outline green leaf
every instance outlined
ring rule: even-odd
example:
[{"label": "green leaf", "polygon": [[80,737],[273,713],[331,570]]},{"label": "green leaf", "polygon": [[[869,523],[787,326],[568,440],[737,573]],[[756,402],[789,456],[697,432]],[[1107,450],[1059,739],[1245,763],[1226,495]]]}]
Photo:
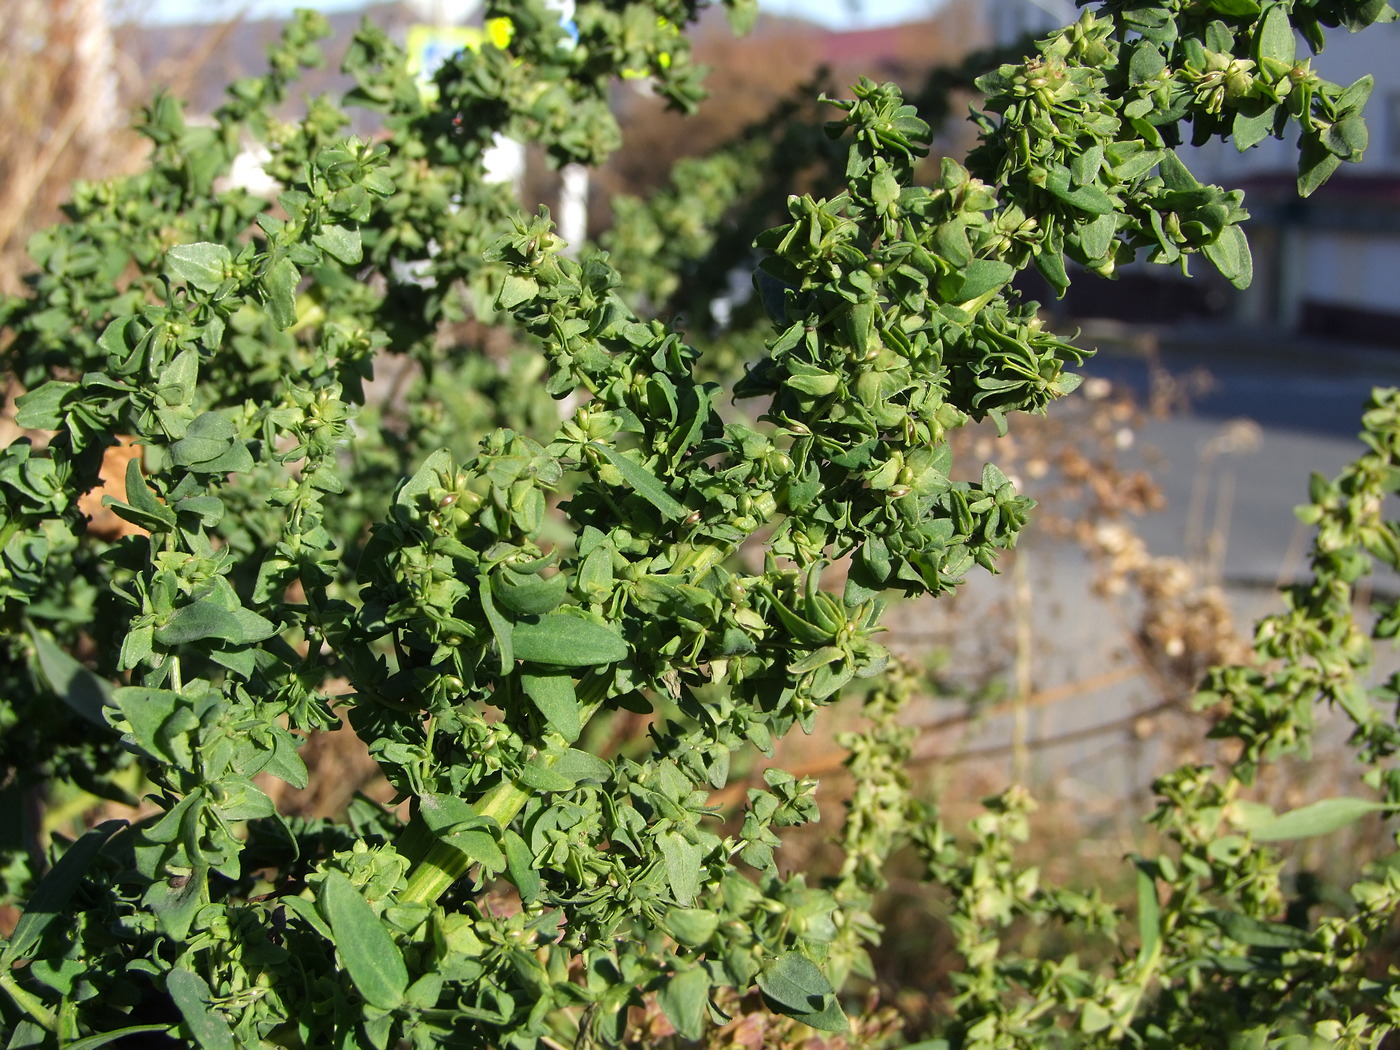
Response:
[{"label": "green leaf", "polygon": [[1303,949],[1313,946],[1314,940],[1307,930],[1280,923],[1267,923],[1239,912],[1216,911],[1211,914],[1211,918],[1228,938],[1247,947],[1270,949]]},{"label": "green leaf", "polygon": [[698,1040],[703,1034],[711,983],[709,974],[703,966],[694,965],[671,977],[665,978],[657,994],[657,1000],[667,1018],[682,1037],[689,1040]]},{"label": "green leaf", "polygon": [[68,397],[79,389],[79,383],[51,380],[15,399],[15,423],[22,428],[49,430],[57,430],[63,427],[66,414],[64,403]]},{"label": "green leaf", "polygon": [[663,859],[669,885],[677,902],[683,905],[689,905],[699,893],[701,880],[702,849],[679,832],[667,831],[658,836],[657,840]]},{"label": "green leaf", "polygon": [[276,625],[247,609],[229,610],[214,599],[200,599],[190,604],[177,608],[166,622],[155,630],[155,641],[167,647],[213,638],[237,644],[248,644],[267,639],[277,633]]},{"label": "green leaf", "polygon": [[680,521],[689,515],[688,509],[671,496],[662,483],[647,468],[612,448],[600,442],[591,442],[588,447],[597,451],[622,474],[628,485],[660,511],[669,520]]},{"label": "green leaf", "polygon": [[134,686],[116,688],[112,695],[113,701],[130,727],[131,735],[142,750],[155,759],[174,765],[182,765],[186,755],[177,754],[173,749],[179,747],[187,752],[187,746],[169,740],[165,728],[178,709],[185,706],[179,693],[173,691]]},{"label": "green leaf", "polygon": [[1262,107],[1257,113],[1251,113],[1242,108],[1236,112],[1232,124],[1232,133],[1238,151],[1243,152],[1263,141],[1272,134],[1278,110],[1276,104]]},{"label": "green leaf", "polygon": [[103,714],[103,708],[112,705],[112,685],[81,664],[54,642],[47,633],[40,631],[31,624],[28,629],[42,676],[68,707],[92,724],[107,730],[111,729]]},{"label": "green leaf", "polygon": [[533,300],[539,293],[539,285],[532,277],[516,274],[510,274],[505,279],[496,302],[497,307],[502,310],[511,310],[523,303]]},{"label": "green leaf", "polygon": [[319,904],[332,931],[336,948],[353,984],[368,1004],[383,1010],[392,1010],[402,1003],[409,984],[409,977],[401,951],[372,907],[342,872],[328,871],[322,881]]},{"label": "green leaf", "polygon": [[496,641],[500,664],[500,669],[503,674],[508,673],[516,659],[512,638],[513,630],[512,623],[500,613],[495,604],[491,577],[483,575],[478,578],[479,595],[484,615]]},{"label": "green leaf", "polygon": [[1338,830],[1369,814],[1386,810],[1385,803],[1354,797],[1345,796],[1325,799],[1276,816],[1241,824],[1256,841],[1265,842],[1282,841],[1319,836]]},{"label": "green leaf", "polygon": [[962,281],[950,298],[959,302],[976,299],[1003,286],[1013,278],[1015,271],[1011,265],[999,260],[979,259],[973,261],[961,271]]},{"label": "green leaf", "polygon": [[501,871],[506,867],[507,859],[497,842],[495,821],[483,817],[466,801],[454,796],[438,794],[426,794],[421,797],[419,812],[424,822],[438,839],[453,846],[492,873]]},{"label": "green leaf", "polygon": [[170,1033],[172,1030],[170,1026],[163,1024],[145,1024],[125,1027],[118,1030],[97,1034],[63,1044],[64,1050],[93,1050],[129,1036],[157,1032]]},{"label": "green leaf", "polygon": [[664,925],[668,933],[680,944],[690,947],[698,947],[707,943],[714,935],[719,927],[720,915],[716,912],[703,909],[684,907],[673,907],[666,912]]},{"label": "green leaf", "polygon": [[1291,67],[1296,60],[1296,37],[1285,5],[1274,3],[1265,13],[1257,31],[1255,42],[1256,61],[1261,62],[1266,59]]},{"label": "green leaf", "polygon": [[173,530],[177,523],[176,513],[157,499],[147,486],[141,473],[138,456],[128,460],[125,475],[126,503],[109,496],[103,499],[104,506],[111,508],[118,516],[151,532],[165,532]]},{"label": "green leaf", "polygon": [[166,254],[166,270],[169,275],[205,292],[215,292],[224,281],[232,266],[233,260],[229,248],[223,245],[209,242],[173,246]]},{"label": "green leaf", "polygon": [[186,1026],[202,1050],[236,1050],[232,1032],[225,1018],[210,1008],[212,995],[207,982],[199,975],[186,969],[175,969],[170,972],[166,980],[167,991],[184,1019]]},{"label": "green leaf", "polygon": [[7,969],[16,961],[25,957],[37,945],[44,933],[51,924],[67,914],[69,902],[101,849],[115,833],[126,826],[126,820],[107,820],[87,832],[75,841],[39,883],[18,920],[8,943],[0,953],[0,968]]},{"label": "green leaf", "polygon": [[296,289],[301,275],[296,265],[288,258],[284,257],[272,265],[262,277],[263,289],[269,316],[277,327],[283,330],[291,328],[297,322]]},{"label": "green leaf", "polygon": [[830,982],[814,962],[797,952],[788,952],[769,960],[757,978],[757,984],[774,1009],[820,1030],[842,1032],[849,1031],[849,1024],[837,1000]]},{"label": "green leaf", "polygon": [[1144,964],[1155,955],[1160,944],[1161,912],[1155,877],[1140,859],[1137,863],[1137,881],[1138,923],[1140,942],[1139,958]]},{"label": "green leaf", "polygon": [[572,675],[561,673],[539,675],[522,673],[520,679],[523,690],[550,725],[570,744],[579,738],[582,728],[578,699]]},{"label": "green leaf", "polygon": [[1215,240],[1203,246],[1202,253],[1233,286],[1243,289],[1249,286],[1253,276],[1252,257],[1246,235],[1239,225],[1229,225],[1224,228]]},{"label": "green leaf", "polygon": [[525,661],[563,667],[582,667],[606,665],[623,660],[628,656],[629,649],[618,628],[562,612],[545,615],[535,622],[520,622],[513,625],[511,637],[515,658]]},{"label": "green leaf", "polygon": [[1252,19],[1258,16],[1261,10],[1258,3],[1253,0],[1208,0],[1209,6],[1222,14],[1239,19]]},{"label": "green leaf", "polygon": [[492,577],[492,594],[502,607],[520,615],[539,615],[552,611],[563,602],[568,592],[569,578],[560,572],[547,577],[534,573],[520,573],[505,569]]},{"label": "green leaf", "polygon": [[509,829],[505,829],[501,836],[501,842],[506,858],[506,868],[508,876],[519,892],[523,902],[529,903],[538,898],[543,890],[543,883],[539,875],[528,846],[520,835]]},{"label": "green leaf", "polygon": [[362,261],[363,251],[360,230],[333,224],[325,226],[312,237],[312,242],[337,260],[347,265],[355,265]]},{"label": "green leaf", "polygon": [[562,772],[555,771],[549,763],[538,757],[533,761],[526,764],[516,773],[516,780],[523,786],[537,793],[547,793],[572,790],[575,786],[575,782]]},{"label": "green leaf", "polygon": [[1298,192],[1303,197],[1311,196],[1341,165],[1341,159],[1327,150],[1315,136],[1304,136],[1300,145]]}]

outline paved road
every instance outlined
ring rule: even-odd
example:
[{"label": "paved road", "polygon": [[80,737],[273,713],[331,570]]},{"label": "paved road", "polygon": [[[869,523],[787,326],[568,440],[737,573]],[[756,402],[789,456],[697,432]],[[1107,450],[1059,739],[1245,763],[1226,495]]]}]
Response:
[{"label": "paved road", "polygon": [[[1146,391],[1149,370],[1143,344],[1154,343],[1161,364],[1175,374],[1208,368],[1215,385],[1183,416],[1148,423],[1132,454],[1151,468],[1166,497],[1166,509],[1136,524],[1153,555],[1213,556],[1239,625],[1247,635],[1253,620],[1279,608],[1275,584],[1304,572],[1309,533],[1297,523],[1292,510],[1306,499],[1310,472],[1332,476],[1362,449],[1356,438],[1361,408],[1374,385],[1400,384],[1400,354],[1293,341],[1275,346],[1257,338],[1215,331],[1117,339],[1085,371]],[[1020,720],[1005,711],[988,719],[968,737],[957,731],[924,739],[920,748],[943,754],[970,747],[989,754],[975,769],[990,788],[1019,770],[1010,748],[1019,731],[1030,741],[1059,740],[1032,752],[1026,772],[1037,787],[1113,820],[1126,795],[1146,787],[1176,749],[1158,737],[1160,722],[1133,719],[1162,701],[1160,684],[1133,672],[1134,662],[1120,612],[1091,593],[1091,567],[1076,546],[1029,537],[1035,548],[1029,577],[973,575],[953,605],[941,599],[927,619],[903,620],[891,638],[898,647],[916,651],[959,624],[951,667],[977,670],[1000,658],[1002,676],[1014,692],[1015,670],[1005,655],[1013,645],[1017,586],[1033,596],[1031,693],[1043,699],[1078,683],[1099,683],[1065,700],[1034,706]],[[920,721],[936,724],[960,710],[958,703],[931,703]],[[1086,734],[1098,726],[1115,726],[1111,733]]]}]

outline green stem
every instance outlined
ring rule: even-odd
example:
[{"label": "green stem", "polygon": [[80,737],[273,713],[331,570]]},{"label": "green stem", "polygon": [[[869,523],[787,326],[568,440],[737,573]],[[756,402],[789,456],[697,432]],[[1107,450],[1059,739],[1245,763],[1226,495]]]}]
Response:
[{"label": "green stem", "polygon": [[58,1019],[56,1014],[45,1006],[42,1001],[19,985],[9,971],[0,974],[0,986],[10,997],[15,1004],[37,1023],[50,1032],[58,1032]]},{"label": "green stem", "polygon": [[[416,815],[406,829],[399,845],[400,851],[411,858],[421,856],[408,877],[407,887],[399,897],[401,903],[430,903],[438,899],[454,882],[466,875],[475,862],[455,846],[436,838]],[[486,792],[475,805],[477,813],[505,829],[533,795],[533,789],[513,780],[505,779]],[[604,674],[581,682],[579,692],[581,724],[586,724],[601,706],[611,675]],[[552,767],[562,754],[562,749],[550,749],[540,753],[531,761],[546,768]]]}]

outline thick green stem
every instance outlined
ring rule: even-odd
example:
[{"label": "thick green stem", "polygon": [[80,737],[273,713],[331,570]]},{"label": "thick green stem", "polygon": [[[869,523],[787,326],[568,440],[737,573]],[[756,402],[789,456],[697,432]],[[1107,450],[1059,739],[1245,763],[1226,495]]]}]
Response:
[{"label": "thick green stem", "polygon": [[19,985],[10,972],[2,972],[0,976],[0,986],[10,997],[14,1003],[39,1025],[51,1032],[58,1032],[58,1019],[56,1014],[45,1006],[42,1001]]},{"label": "thick green stem", "polygon": [[[408,877],[407,886],[399,898],[401,902],[430,903],[436,900],[457,880],[467,874],[475,862],[455,846],[436,838],[416,815],[400,840],[400,850],[411,858],[422,854]],[[487,791],[475,805],[477,813],[504,828],[515,818],[535,790],[508,778]],[[602,675],[582,682],[579,691],[581,724],[586,724],[601,706],[610,679],[610,675]],[[563,753],[563,749],[541,751],[532,761],[539,766],[550,768]]]}]

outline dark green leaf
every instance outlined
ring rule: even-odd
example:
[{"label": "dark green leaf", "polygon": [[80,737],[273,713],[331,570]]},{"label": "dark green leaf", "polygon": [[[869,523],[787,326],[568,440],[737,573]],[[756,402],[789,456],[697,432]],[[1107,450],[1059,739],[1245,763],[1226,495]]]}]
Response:
[{"label": "dark green leaf", "polygon": [[409,984],[409,977],[401,951],[372,907],[343,873],[333,870],[327,872],[322,882],[319,903],[334,936],[335,946],[351,980],[367,1003],[384,1010],[392,1010],[401,1004]]},{"label": "dark green leaf", "polygon": [[87,832],[75,841],[38,884],[16,924],[8,943],[0,953],[0,969],[7,969],[15,962],[27,956],[51,924],[66,915],[69,903],[92,863],[106,842],[128,822],[121,820],[108,820]]},{"label": "dark green leaf", "polygon": [[246,609],[232,610],[225,608],[214,599],[200,599],[190,604],[177,608],[166,622],[156,629],[155,640],[165,646],[175,646],[205,639],[213,638],[237,644],[247,644],[268,638],[276,633],[276,627],[270,621]]},{"label": "dark green leaf", "polygon": [[1215,240],[1203,246],[1202,253],[1233,286],[1242,289],[1248,287],[1253,277],[1251,253],[1245,233],[1238,225],[1229,225],[1224,228]]},{"label": "dark green leaf", "polygon": [[619,630],[615,627],[561,612],[545,615],[535,622],[515,623],[511,634],[515,658],[531,662],[564,667],[582,667],[604,665],[621,661],[627,657],[629,650]]},{"label": "dark green leaf", "polygon": [[167,990],[183,1018],[186,1026],[201,1050],[236,1050],[232,1032],[225,1018],[210,1008],[211,993],[208,985],[202,977],[190,970],[176,969],[170,972],[166,980]]},{"label": "dark green leaf", "polygon": [[650,470],[624,454],[599,442],[592,442],[588,447],[597,451],[620,472],[628,485],[660,511],[668,519],[678,521],[688,516],[689,510],[674,498]]},{"label": "dark green leaf", "polygon": [[144,1024],[125,1027],[112,1031],[93,1035],[63,1044],[65,1050],[93,1050],[130,1036],[157,1032],[170,1033],[170,1026],[162,1024]]},{"label": "dark green leaf", "polygon": [[507,873],[519,892],[523,902],[528,903],[538,898],[543,889],[543,883],[535,867],[534,860],[525,841],[515,832],[506,828],[501,834],[501,844],[504,849]]},{"label": "dark green leaf", "polygon": [[79,387],[78,383],[52,380],[16,398],[15,423],[22,428],[56,430],[63,426],[65,417],[64,403]]},{"label": "dark green leaf", "polygon": [[494,599],[492,579],[486,575],[478,577],[478,589],[484,615],[496,641],[499,658],[499,666],[502,673],[508,673],[516,659],[513,642],[513,627],[510,621],[503,616],[496,607]]},{"label": "dark green leaf", "polygon": [[1256,0],[1208,0],[1209,6],[1222,14],[1239,19],[1251,19],[1257,17],[1260,12],[1260,8]]},{"label": "dark green leaf", "polygon": [[42,676],[68,707],[89,722],[106,730],[111,729],[103,714],[103,708],[112,705],[112,685],[86,668],[55,643],[49,635],[29,625],[29,633]]},{"label": "dark green leaf", "polygon": [[453,846],[492,873],[506,868],[506,857],[497,842],[495,822],[483,817],[466,801],[451,795],[432,794],[422,796],[419,809],[420,816],[438,839]]},{"label": "dark green leaf", "polygon": [[563,602],[568,592],[568,579],[562,572],[547,577],[532,573],[525,574],[504,570],[492,578],[492,590],[494,598],[505,608],[520,615],[539,615],[552,611]]},{"label": "dark green leaf", "polygon": [[768,961],[756,980],[759,987],[774,1009],[820,1030],[844,1032],[849,1030],[849,1024],[837,1000],[830,982],[814,962],[797,952],[787,952]]},{"label": "dark green leaf", "polygon": [[1210,916],[1228,938],[1247,947],[1271,949],[1303,949],[1313,946],[1315,940],[1306,930],[1280,923],[1268,923],[1238,912],[1217,911]]},{"label": "dark green leaf", "polygon": [[1296,39],[1286,5],[1273,3],[1265,13],[1256,34],[1256,62],[1268,59],[1286,66],[1293,66],[1296,56]]},{"label": "dark green leaf", "polygon": [[571,743],[578,739],[582,729],[578,700],[572,675],[564,673],[539,675],[522,673],[520,680],[523,690],[552,727],[563,736],[566,742]]}]

